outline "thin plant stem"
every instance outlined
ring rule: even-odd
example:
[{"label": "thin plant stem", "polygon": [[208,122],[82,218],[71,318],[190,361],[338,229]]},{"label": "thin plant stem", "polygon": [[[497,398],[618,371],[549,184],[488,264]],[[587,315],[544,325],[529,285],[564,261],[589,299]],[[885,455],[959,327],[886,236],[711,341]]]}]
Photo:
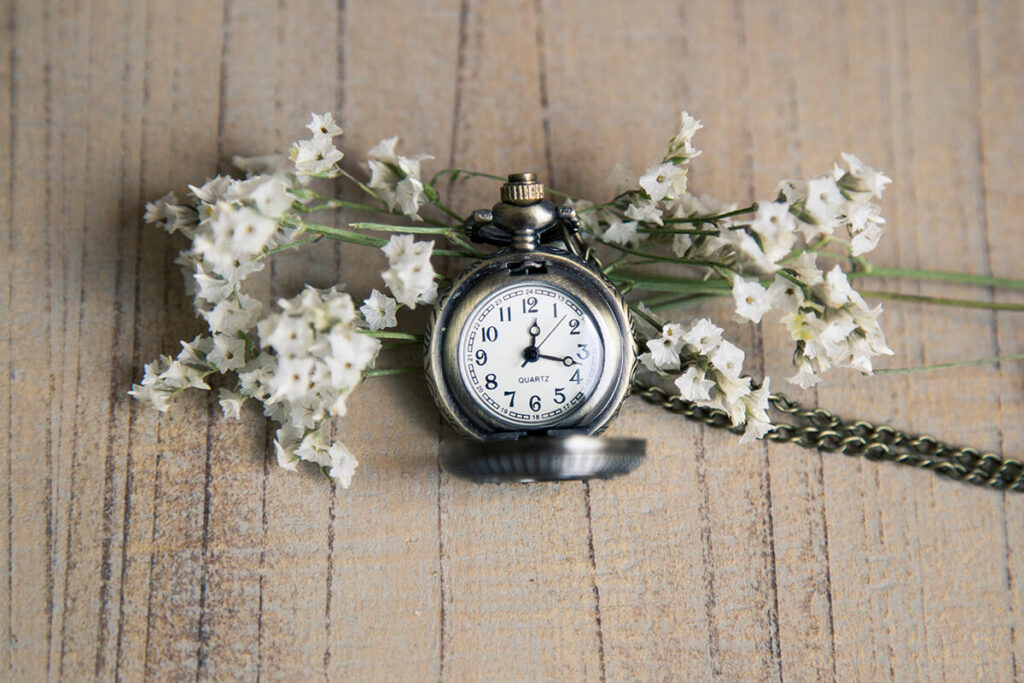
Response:
[{"label": "thin plant stem", "polygon": [[268,256],[290,249],[299,247],[321,240],[324,236],[317,234],[312,236],[303,238],[280,246],[264,250],[255,260],[259,260]]},{"label": "thin plant stem", "polygon": [[885,292],[860,290],[860,294],[866,297],[902,301],[958,307],[992,310],[1024,311],[1024,304],[976,301],[941,297],[935,297]]},{"label": "thin plant stem", "polygon": [[895,368],[875,369],[873,373],[877,375],[896,374],[905,374],[963,367],[968,367],[1012,361],[1024,360],[1024,353],[1006,356],[977,359],[955,362],[900,368]]},{"label": "thin plant stem", "polygon": [[364,378],[369,378],[373,377],[397,375],[413,372],[423,372],[423,366],[408,366],[406,367],[364,370],[362,374]]},{"label": "thin plant stem", "polygon": [[372,330],[359,328],[357,331],[368,336],[380,339],[397,340],[422,343],[425,340],[423,335],[408,333],[379,330]]},{"label": "thin plant stem", "polygon": [[941,281],[983,286],[1017,289],[1024,289],[1024,279],[1019,279],[934,270],[894,268],[869,265],[866,270],[859,270],[848,273],[848,278],[853,279],[873,276],[878,277],[910,278],[920,280]]}]

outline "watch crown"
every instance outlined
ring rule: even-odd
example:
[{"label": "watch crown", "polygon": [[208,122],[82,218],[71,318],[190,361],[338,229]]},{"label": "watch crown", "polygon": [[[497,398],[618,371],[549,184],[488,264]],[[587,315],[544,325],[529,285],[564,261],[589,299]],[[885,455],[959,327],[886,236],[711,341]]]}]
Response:
[{"label": "watch crown", "polygon": [[517,173],[508,175],[508,181],[502,185],[500,193],[502,201],[509,204],[524,206],[539,202],[544,199],[544,186],[536,180],[536,175],[532,173]]}]

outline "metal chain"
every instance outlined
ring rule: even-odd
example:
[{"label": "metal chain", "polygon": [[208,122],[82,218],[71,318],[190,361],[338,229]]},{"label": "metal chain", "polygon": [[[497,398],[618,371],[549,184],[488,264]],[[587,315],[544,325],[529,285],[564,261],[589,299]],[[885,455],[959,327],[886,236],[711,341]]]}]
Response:
[{"label": "metal chain", "polygon": [[[927,435],[911,435],[887,425],[876,425],[862,420],[847,422],[823,408],[807,409],[782,394],[772,393],[768,399],[772,408],[791,417],[798,424],[778,423],[763,437],[774,441],[792,443],[811,449],[864,457],[875,462],[883,460],[930,470],[952,479],[1004,491],[1024,492],[1024,463],[989,452],[983,453],[972,447],[953,447]],[[667,410],[716,428],[726,429],[734,433],[742,433],[743,429],[733,427],[726,412],[696,405],[655,385],[634,381],[633,388],[635,394]]]}]

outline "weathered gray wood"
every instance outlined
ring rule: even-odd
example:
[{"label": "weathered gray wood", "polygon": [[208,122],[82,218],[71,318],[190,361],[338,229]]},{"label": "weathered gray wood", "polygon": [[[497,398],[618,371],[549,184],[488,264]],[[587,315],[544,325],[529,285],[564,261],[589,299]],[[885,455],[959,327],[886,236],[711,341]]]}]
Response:
[{"label": "weathered gray wood", "polygon": [[[436,459],[441,440],[452,438],[414,375],[370,380],[354,396],[337,432],[362,463],[350,490],[334,489],[316,473],[278,470],[266,421],[252,409],[240,423],[222,418],[214,397],[184,395],[165,416],[143,410],[124,395],[144,363],[199,329],[172,259],[181,242],[139,222],[144,201],[229,169],[229,156],[280,149],[301,136],[310,111],[334,110],[342,122],[346,169],[362,174],[365,151],[383,137],[400,134],[402,151],[434,153],[431,169],[452,165],[494,172],[535,169],[559,190],[605,198],[605,176],[617,160],[639,173],[659,154],[683,107],[704,120],[690,188],[741,201],[770,196],[780,178],[823,172],[842,150],[856,153],[896,179],[883,201],[890,231],[872,260],[882,263],[1018,276],[1024,256],[1018,233],[1024,166],[1024,15],[1018,3],[755,2],[628,5],[567,0],[393,2],[83,2],[7,2],[0,10],[0,159],[0,367],[0,440],[7,448],[0,479],[8,500],[0,518],[0,670],[11,679],[480,679],[1017,679],[1024,677],[1024,500],[951,483],[918,471],[775,444],[749,444],[631,401],[611,432],[648,437],[650,460],[630,478],[587,484],[476,487],[439,474]],[[789,392],[832,409],[1019,456],[1024,448],[1024,383],[1018,362],[933,373],[866,378],[837,372],[813,392]],[[883,321],[900,366],[1023,352],[1022,315],[887,302]],[[380,286],[381,254],[322,242],[279,258],[251,286],[264,300],[342,281],[357,300]],[[728,301],[678,313],[713,316],[748,353],[747,368],[784,390],[791,344],[772,319],[760,329],[729,321]],[[862,288],[971,298],[992,296],[986,289],[892,280],[862,280]],[[494,202],[495,184],[473,180],[453,188],[454,205],[461,212]],[[417,349],[387,352],[383,365],[415,364]]]}]

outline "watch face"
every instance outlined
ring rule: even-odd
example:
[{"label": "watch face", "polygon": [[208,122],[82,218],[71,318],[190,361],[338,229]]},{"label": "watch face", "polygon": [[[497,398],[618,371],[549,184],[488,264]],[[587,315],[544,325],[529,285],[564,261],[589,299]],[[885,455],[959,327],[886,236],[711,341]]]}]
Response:
[{"label": "watch face", "polygon": [[507,285],[482,300],[470,313],[459,338],[458,353],[460,374],[472,398],[495,419],[519,427],[551,426],[570,416],[596,389],[601,378],[605,353],[600,331],[593,317],[581,300],[563,288],[547,282],[525,281]]}]

